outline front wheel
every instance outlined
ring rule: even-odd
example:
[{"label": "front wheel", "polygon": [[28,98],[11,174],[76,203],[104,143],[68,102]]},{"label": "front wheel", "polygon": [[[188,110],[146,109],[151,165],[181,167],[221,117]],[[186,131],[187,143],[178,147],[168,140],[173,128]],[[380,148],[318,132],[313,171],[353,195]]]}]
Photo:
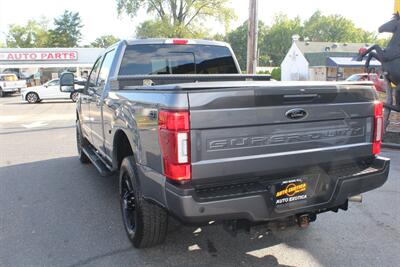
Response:
[{"label": "front wheel", "polygon": [[79,97],[79,92],[72,92],[70,97],[73,102],[77,102],[77,101]]},{"label": "front wheel", "polygon": [[26,99],[30,104],[37,103],[40,101],[39,97],[36,93],[32,92],[27,94]]},{"label": "front wheel", "polygon": [[124,158],[121,166],[119,179],[120,203],[123,221],[125,229],[130,240],[134,247],[138,248],[151,247],[163,243],[167,234],[168,220],[168,215],[166,211],[158,205],[151,203],[144,199],[136,181],[137,177],[136,165],[132,156]]}]

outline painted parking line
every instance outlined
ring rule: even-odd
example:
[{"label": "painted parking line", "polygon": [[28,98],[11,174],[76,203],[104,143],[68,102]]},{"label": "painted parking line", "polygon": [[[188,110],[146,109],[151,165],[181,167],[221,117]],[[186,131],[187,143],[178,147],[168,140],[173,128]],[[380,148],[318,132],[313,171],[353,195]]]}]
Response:
[{"label": "painted parking line", "polygon": [[34,122],[29,124],[21,124],[22,127],[29,129],[43,127],[48,125],[49,124],[42,121],[36,121],[38,122]]}]

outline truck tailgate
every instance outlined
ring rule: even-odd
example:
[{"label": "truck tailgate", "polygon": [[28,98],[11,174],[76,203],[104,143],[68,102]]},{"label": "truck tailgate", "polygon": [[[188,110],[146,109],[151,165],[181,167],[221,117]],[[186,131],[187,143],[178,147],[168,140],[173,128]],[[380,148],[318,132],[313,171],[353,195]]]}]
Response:
[{"label": "truck tailgate", "polygon": [[266,85],[248,86],[242,88],[193,90],[188,92],[190,109],[192,180],[196,183],[214,182],[226,179],[253,177],[286,171],[301,167],[317,165],[334,161],[352,161],[372,155],[373,107],[375,96],[369,85],[341,85],[325,84],[308,86],[270,83]]}]

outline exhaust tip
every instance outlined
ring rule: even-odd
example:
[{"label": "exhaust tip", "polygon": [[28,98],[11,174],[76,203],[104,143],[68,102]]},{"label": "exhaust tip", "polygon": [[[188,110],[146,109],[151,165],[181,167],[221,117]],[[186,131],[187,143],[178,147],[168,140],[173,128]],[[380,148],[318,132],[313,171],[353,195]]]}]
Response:
[{"label": "exhaust tip", "polygon": [[353,202],[362,203],[362,200],[363,198],[361,194],[357,195],[356,195],[348,198],[348,201]]},{"label": "exhaust tip", "polygon": [[302,214],[297,217],[297,222],[299,227],[303,228],[307,228],[309,226],[310,222],[310,216],[307,214]]}]

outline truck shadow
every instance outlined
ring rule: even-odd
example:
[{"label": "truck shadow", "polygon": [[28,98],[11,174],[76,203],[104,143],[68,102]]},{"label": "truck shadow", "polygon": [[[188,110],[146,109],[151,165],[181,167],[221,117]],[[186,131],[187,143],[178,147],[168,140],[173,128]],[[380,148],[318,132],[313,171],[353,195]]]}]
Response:
[{"label": "truck shadow", "polygon": [[[235,238],[225,232],[220,225],[212,225],[205,227],[190,227],[182,225],[174,219],[170,220],[169,233],[164,244],[151,249],[137,250],[131,247],[123,229],[118,200],[118,179],[114,177],[100,177],[93,166],[80,164],[76,157],[66,157],[15,165],[11,162],[0,168],[0,204],[0,217],[3,221],[2,229],[10,234],[0,236],[2,243],[10,245],[0,253],[0,258],[14,266],[13,259],[20,257],[29,257],[32,253],[40,258],[38,265],[79,266],[237,266],[286,266],[283,262],[296,262],[296,266],[316,265],[335,265],[337,255],[320,248],[321,238],[328,239],[337,234],[335,230],[316,230],[312,225],[309,229],[291,228],[286,231],[260,232],[255,235],[240,234]],[[26,204],[30,210],[24,213],[10,211]],[[34,238],[25,232],[30,232],[34,229],[36,234]],[[15,240],[19,240],[18,246],[13,247]],[[19,231],[13,232],[16,224]],[[320,235],[325,231],[324,238]]]}]

